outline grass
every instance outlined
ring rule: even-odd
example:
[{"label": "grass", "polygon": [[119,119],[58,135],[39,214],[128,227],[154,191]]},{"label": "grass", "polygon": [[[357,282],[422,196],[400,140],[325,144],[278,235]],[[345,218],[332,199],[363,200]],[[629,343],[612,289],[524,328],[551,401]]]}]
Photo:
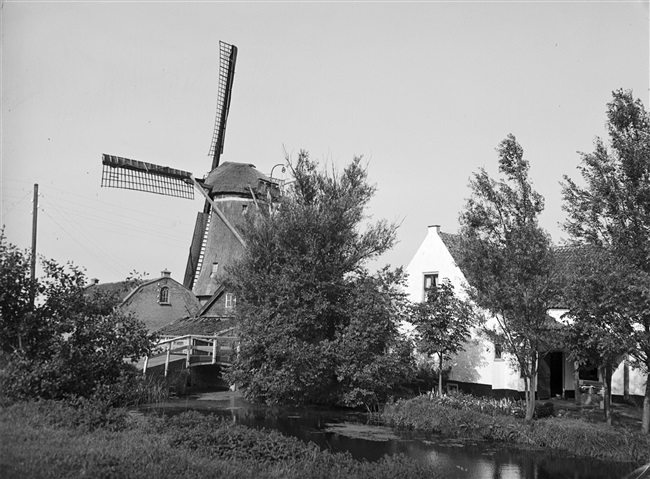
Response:
[{"label": "grass", "polygon": [[[531,446],[565,451],[578,456],[590,457],[619,462],[646,463],[650,461],[650,437],[621,428],[611,428],[602,423],[597,424],[578,419],[551,417],[536,420],[529,425],[519,418],[519,407],[515,402],[511,408],[502,400],[474,398],[470,396],[458,395],[441,399],[425,395],[407,400],[401,400],[386,406],[382,418],[389,424],[395,427],[433,433],[438,433],[448,436],[492,441],[512,445]],[[550,412],[542,408],[545,415]]]},{"label": "grass", "polygon": [[331,453],[274,432],[249,429],[218,418],[190,412],[169,418],[160,418],[131,414],[119,409],[105,410],[88,403],[75,407],[54,400],[16,404],[0,409],[0,478],[75,478],[79,477],[140,479],[189,477],[196,478],[349,478],[390,478],[399,477],[428,478],[442,477],[429,467],[408,461],[402,456],[388,457],[378,462],[364,462],[355,460],[348,454]]}]

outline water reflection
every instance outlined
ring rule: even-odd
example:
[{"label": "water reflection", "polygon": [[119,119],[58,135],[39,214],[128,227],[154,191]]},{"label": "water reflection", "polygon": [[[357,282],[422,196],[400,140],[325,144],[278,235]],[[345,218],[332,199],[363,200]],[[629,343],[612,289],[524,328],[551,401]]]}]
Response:
[{"label": "water reflection", "polygon": [[402,454],[417,461],[431,465],[442,477],[484,479],[621,479],[635,468],[631,465],[611,463],[589,459],[572,458],[542,451],[523,451],[494,446],[490,444],[466,442],[438,437],[425,437],[391,431],[384,427],[373,425],[365,414],[312,408],[268,407],[248,404],[240,398],[231,396],[221,400],[182,400],[143,408],[161,414],[176,414],[188,410],[218,414],[249,427],[277,430],[283,434],[296,437],[306,442],[313,442],[323,449],[339,452],[348,452],[357,459],[375,461],[388,454]]}]

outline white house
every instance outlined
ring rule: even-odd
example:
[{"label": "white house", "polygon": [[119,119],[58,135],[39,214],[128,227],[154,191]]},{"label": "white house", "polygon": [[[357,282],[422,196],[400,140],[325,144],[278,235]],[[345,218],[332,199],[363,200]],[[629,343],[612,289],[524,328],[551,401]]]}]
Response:
[{"label": "white house", "polygon": [[[494,345],[477,332],[462,352],[451,361],[452,367],[448,383],[473,394],[489,394],[497,396],[514,396],[524,392],[524,383],[518,372],[500,351],[498,345]],[[408,278],[406,292],[412,302],[424,301],[426,289],[447,279],[452,283],[457,293],[463,295],[467,282],[465,276],[457,264],[456,259],[459,253],[459,235],[441,232],[439,225],[428,226],[427,235],[407,267]],[[540,361],[537,385],[537,395],[540,400],[558,395],[570,398],[575,396],[575,383],[574,364],[561,349],[549,351]],[[623,360],[614,373],[612,381],[612,392],[615,397],[626,394],[643,397],[645,388],[645,378],[637,371],[631,370]],[[579,377],[582,381],[597,381],[602,380],[597,370],[587,371],[580,370]],[[549,316],[558,321],[568,309],[560,307],[548,311]]]}]

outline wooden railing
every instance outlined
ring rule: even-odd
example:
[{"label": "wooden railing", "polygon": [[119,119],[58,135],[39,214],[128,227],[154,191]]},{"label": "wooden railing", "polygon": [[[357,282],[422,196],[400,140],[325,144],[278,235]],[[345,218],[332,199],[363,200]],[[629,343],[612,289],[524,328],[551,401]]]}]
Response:
[{"label": "wooden railing", "polygon": [[[238,346],[239,338],[234,336],[185,335],[159,341],[144,361],[143,370],[143,375],[151,365],[152,360],[156,360],[165,356],[164,367],[164,376],[168,376],[169,366],[172,356],[183,356],[185,360],[185,367],[187,368],[209,364],[230,365],[232,356]],[[158,362],[157,366],[162,363]]]}]

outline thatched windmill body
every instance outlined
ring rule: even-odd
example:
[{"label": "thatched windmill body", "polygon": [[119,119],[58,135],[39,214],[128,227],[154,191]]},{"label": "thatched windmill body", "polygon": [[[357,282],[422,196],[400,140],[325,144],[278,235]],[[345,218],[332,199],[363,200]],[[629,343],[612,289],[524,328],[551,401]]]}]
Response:
[{"label": "thatched windmill body", "polygon": [[212,159],[210,172],[205,179],[195,179],[190,172],[107,154],[102,155],[103,170],[101,186],[135,190],[183,198],[193,199],[195,189],[205,197],[205,207],[198,213],[192,239],[183,283],[204,303],[220,289],[220,277],[226,267],[241,254],[245,242],[236,228],[245,214],[274,197],[278,191],[277,184],[261,173],[252,164],[229,162],[220,163],[234,77],[237,47],[220,41],[220,66],[216,122],[209,155]]}]

